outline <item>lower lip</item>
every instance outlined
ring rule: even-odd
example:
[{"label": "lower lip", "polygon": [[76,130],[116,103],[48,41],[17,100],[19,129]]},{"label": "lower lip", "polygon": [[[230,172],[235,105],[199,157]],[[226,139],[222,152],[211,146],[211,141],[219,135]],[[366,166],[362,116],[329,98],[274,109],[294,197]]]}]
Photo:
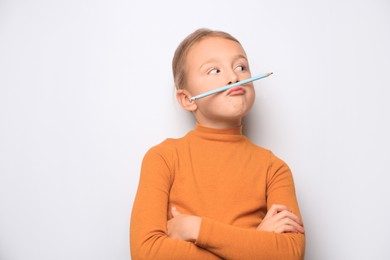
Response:
[{"label": "lower lip", "polygon": [[239,95],[241,95],[245,93],[245,90],[243,89],[236,89],[238,90],[234,90],[229,93],[230,96]]}]

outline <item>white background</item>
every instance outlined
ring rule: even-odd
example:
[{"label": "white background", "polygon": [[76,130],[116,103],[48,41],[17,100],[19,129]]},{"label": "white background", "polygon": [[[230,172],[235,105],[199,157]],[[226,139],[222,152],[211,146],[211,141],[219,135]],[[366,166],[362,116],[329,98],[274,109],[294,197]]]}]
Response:
[{"label": "white background", "polygon": [[389,232],[389,139],[390,2],[385,0],[357,1],[334,0],[322,1],[207,1],[133,1],[103,0],[44,1],[0,0],[0,260],[52,260],[94,260],[129,259],[129,218],[138,183],[141,160],[147,149],[169,137],[180,137],[193,127],[194,120],[177,105],[174,97],[171,61],[175,48],[184,37],[201,26],[227,31],[239,39],[247,52],[253,75],[273,71],[274,75],[255,83],[257,94],[256,103],[245,125],[246,134],[256,143],[271,150],[288,163],[293,172],[299,201],[306,228],[307,242],[306,259],[390,259]]}]

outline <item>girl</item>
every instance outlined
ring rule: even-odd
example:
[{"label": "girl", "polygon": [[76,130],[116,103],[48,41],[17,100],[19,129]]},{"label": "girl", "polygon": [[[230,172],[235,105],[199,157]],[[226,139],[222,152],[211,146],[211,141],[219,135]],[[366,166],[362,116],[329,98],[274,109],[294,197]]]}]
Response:
[{"label": "girl", "polygon": [[253,84],[249,83],[194,101],[190,101],[191,97],[216,88],[246,79],[251,77],[247,56],[238,40],[224,32],[199,29],[191,34],[178,46],[173,59],[173,72],[176,88],[176,96],[180,105],[196,117],[196,128],[180,139],[167,139],[147,152],[143,160],[139,185],[133,208],[130,229],[130,241],[132,259],[303,259],[305,248],[305,236],[297,201],[292,175],[287,165],[270,151],[255,145],[242,133],[242,120],[254,103],[255,95]]}]

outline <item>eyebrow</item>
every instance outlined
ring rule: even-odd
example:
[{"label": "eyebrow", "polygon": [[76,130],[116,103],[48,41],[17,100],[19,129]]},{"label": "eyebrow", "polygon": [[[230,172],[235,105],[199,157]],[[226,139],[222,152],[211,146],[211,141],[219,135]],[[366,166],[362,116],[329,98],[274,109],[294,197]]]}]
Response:
[{"label": "eyebrow", "polygon": [[[211,63],[218,62],[221,60],[214,58],[212,58],[208,60],[202,64],[201,65],[199,68],[201,69],[204,66]],[[248,63],[248,60],[246,56],[242,54],[237,54],[239,55],[234,56],[233,60],[235,61],[239,59],[245,59]]]}]

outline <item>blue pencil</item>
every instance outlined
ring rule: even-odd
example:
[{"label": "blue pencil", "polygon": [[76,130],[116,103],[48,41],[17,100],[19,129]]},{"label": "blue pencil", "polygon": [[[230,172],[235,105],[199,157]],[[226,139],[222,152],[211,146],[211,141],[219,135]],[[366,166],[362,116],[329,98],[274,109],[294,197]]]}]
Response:
[{"label": "blue pencil", "polygon": [[244,80],[219,88],[206,92],[190,98],[190,101],[193,101],[210,95],[221,92],[234,87],[237,86],[239,86],[250,82],[264,78],[269,76],[274,73],[272,72],[268,73],[267,73],[252,77],[248,79]]}]

